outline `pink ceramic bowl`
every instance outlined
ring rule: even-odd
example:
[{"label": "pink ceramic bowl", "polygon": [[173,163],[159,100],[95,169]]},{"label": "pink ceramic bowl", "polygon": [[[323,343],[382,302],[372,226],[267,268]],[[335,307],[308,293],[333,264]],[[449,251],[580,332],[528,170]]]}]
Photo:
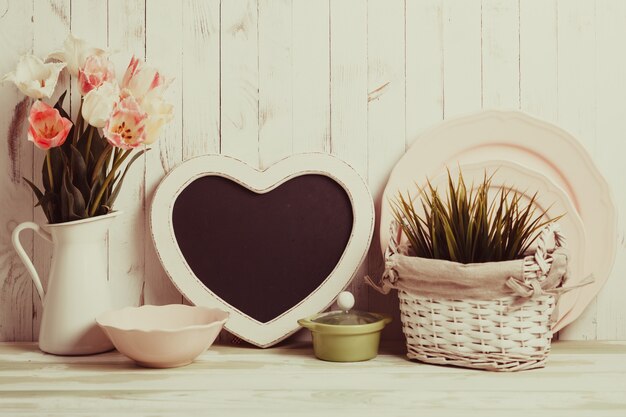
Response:
[{"label": "pink ceramic bowl", "polygon": [[157,306],[148,305],[139,307],[128,307],[105,313],[97,318],[97,322],[106,333],[118,351],[137,362],[141,366],[157,368],[166,368],[183,366],[190,363],[213,343],[228,318],[229,313],[221,310],[202,307],[176,304]]}]

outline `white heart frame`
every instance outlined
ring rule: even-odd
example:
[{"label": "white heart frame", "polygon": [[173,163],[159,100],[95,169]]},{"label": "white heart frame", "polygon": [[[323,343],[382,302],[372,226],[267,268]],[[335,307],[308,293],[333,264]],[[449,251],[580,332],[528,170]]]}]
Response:
[{"label": "white heart frame", "polygon": [[[375,216],[373,201],[367,185],[360,175],[346,163],[332,155],[318,153],[296,154],[285,158],[262,172],[234,158],[221,155],[209,155],[192,158],[179,165],[167,174],[157,188],[153,197],[150,214],[151,234],[160,260],[172,282],[187,299],[196,305],[218,308],[230,312],[230,317],[225,326],[228,331],[246,341],[260,347],[268,347],[277,343],[299,330],[297,320],[322,311],[331,305],[335,298],[351,281],[367,253],[373,235]],[[353,225],[351,234],[343,254],[334,269],[318,288],[297,304],[269,322],[263,323],[243,313],[220,298],[203,284],[195,275],[184,258],[175,238],[172,219],[174,203],[181,192],[196,179],[206,176],[222,176],[256,193],[266,193],[295,177],[309,174],[327,176],[343,187],[351,202],[353,213]]]}]

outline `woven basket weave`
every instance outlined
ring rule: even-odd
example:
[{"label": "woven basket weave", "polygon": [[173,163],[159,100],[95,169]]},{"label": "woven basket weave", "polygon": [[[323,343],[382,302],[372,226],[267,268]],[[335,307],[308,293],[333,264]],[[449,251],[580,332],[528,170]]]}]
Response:
[{"label": "woven basket weave", "polygon": [[[433,364],[450,365],[494,371],[517,371],[544,367],[549,352],[552,335],[551,328],[551,315],[555,307],[554,295],[545,294],[527,299],[520,307],[519,300],[512,296],[491,300],[450,300],[426,298],[408,291],[398,290],[403,331],[406,339],[409,358]],[[536,255],[524,258],[524,275],[528,282],[535,280],[540,283],[545,279],[551,264],[551,252],[545,249],[545,243],[549,234],[554,233],[556,247],[563,246],[564,240],[558,231],[548,228],[540,237]]]},{"label": "woven basket weave", "polygon": [[450,365],[497,371],[516,371],[543,367],[550,349],[551,334],[550,317],[555,305],[555,298],[550,294],[526,301],[522,307],[512,312],[507,312],[507,308],[512,304],[514,298],[510,297],[490,301],[472,300],[435,300],[421,297],[399,290],[400,307],[403,329],[406,339],[409,358],[435,364]]}]

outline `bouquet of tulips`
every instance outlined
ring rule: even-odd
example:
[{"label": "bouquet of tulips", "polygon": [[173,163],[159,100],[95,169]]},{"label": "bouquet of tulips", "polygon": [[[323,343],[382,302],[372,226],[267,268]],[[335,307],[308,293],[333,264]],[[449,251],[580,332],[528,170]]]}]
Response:
[{"label": "bouquet of tulips", "polygon": [[[133,57],[121,81],[117,81],[108,51],[88,46],[85,41],[69,35],[62,50],[51,53],[45,61],[33,55],[22,56],[15,71],[4,76],[0,81],[12,81],[21,92],[34,99],[29,116],[28,140],[46,153],[42,169],[42,190],[26,179],[50,223],[61,223],[110,213],[124,179],[132,163],[149,149],[145,147],[155,141],[162,126],[172,119],[173,106],[163,101],[163,94],[169,83],[159,72]],[[81,95],[80,108],[74,123],[63,109],[64,92],[53,106],[41,100],[53,96],[60,73],[67,70]]]}]

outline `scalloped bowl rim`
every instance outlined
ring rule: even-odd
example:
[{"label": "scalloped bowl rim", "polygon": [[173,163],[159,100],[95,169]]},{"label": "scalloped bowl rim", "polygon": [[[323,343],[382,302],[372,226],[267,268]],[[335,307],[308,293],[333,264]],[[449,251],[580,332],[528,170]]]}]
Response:
[{"label": "scalloped bowl rim", "polygon": [[[169,304],[167,305],[146,305],[135,307],[131,306],[105,312],[96,318],[96,323],[103,328],[111,329],[124,332],[153,333],[176,333],[193,330],[207,329],[218,326],[223,326],[230,316],[229,312],[216,308],[211,308],[200,306],[191,306],[180,304]],[[163,328],[153,327],[149,328],[131,327],[127,327],[120,325],[118,316],[114,320],[111,316],[117,316],[130,312],[135,312],[141,310],[155,310],[158,309],[173,309],[171,310],[192,309],[212,313],[216,313],[225,317],[203,324],[194,324],[173,328]]]}]

